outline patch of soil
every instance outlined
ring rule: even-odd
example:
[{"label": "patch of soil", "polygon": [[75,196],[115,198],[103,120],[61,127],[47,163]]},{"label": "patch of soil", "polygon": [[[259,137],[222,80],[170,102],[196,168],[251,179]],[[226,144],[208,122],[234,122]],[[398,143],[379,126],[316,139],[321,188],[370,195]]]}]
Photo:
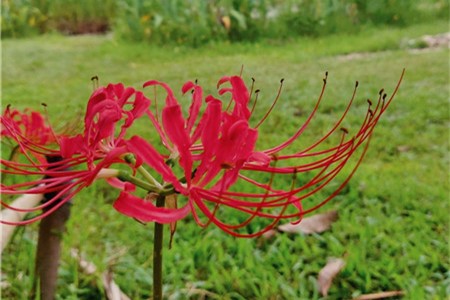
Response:
[{"label": "patch of soil", "polygon": [[58,20],[57,25],[57,29],[64,34],[70,35],[91,34],[103,34],[109,31],[110,27],[108,21],[104,20],[96,20],[88,21],[90,20],[84,21],[76,22],[69,20]]},{"label": "patch of soil", "polygon": [[[444,47],[450,48],[450,32],[434,35],[425,35],[417,39],[413,39],[406,41],[400,42],[400,48],[404,48],[411,49],[412,52],[420,52],[432,50],[439,48]],[[338,60],[346,61],[366,58],[372,55],[377,55],[377,53],[367,52],[355,52],[351,53],[337,56]]]},{"label": "patch of soil", "polygon": [[432,36],[431,35],[427,35],[423,36],[420,40],[425,44],[427,48],[442,47],[449,47],[450,41],[450,31],[446,33],[440,34]]}]

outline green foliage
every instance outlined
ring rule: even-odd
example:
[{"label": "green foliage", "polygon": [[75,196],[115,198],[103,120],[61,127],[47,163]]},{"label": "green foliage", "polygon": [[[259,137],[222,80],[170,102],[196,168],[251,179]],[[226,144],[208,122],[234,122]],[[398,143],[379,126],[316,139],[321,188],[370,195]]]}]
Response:
[{"label": "green foliage", "polygon": [[54,28],[61,32],[68,34],[93,33],[103,33],[111,29],[111,24],[114,18],[116,5],[114,0],[87,0],[83,1],[75,0],[45,0],[48,2],[50,19]]},{"label": "green foliage", "polygon": [[193,2],[179,0],[161,1],[122,0],[118,1],[119,11],[115,26],[116,33],[121,37],[127,40],[142,41],[147,41],[151,43],[162,44],[174,43],[177,44],[189,44],[193,46],[203,44],[210,40],[218,40],[222,39],[225,32],[221,26],[217,26],[217,19],[214,13],[215,8],[210,1],[191,1]]},{"label": "green foliage", "polygon": [[[12,103],[14,107],[40,109],[40,102],[46,102],[52,123],[58,127],[62,121],[80,115],[92,90],[91,76],[98,75],[102,84],[119,81],[139,88],[145,80],[155,79],[169,82],[178,96],[183,82],[196,79],[210,93],[217,94],[214,87],[219,77],[238,73],[244,63],[244,78],[254,77],[261,91],[256,114],[262,115],[270,105],[277,90],[280,78],[285,78],[282,96],[271,116],[261,127],[261,149],[279,142],[304,121],[320,91],[324,70],[330,73],[324,100],[312,124],[298,142],[299,147],[323,132],[336,120],[351,95],[355,79],[359,81],[359,90],[345,127],[352,133],[359,125],[367,107],[366,99],[375,97],[382,86],[391,94],[402,68],[407,67],[406,75],[398,95],[376,128],[367,157],[343,193],[327,205],[324,210],[338,209],[340,217],[329,232],[311,236],[279,235],[268,241],[253,239],[235,239],[212,226],[201,230],[190,216],[179,222],[172,250],[164,249],[164,289],[168,298],[177,299],[228,299],[320,299],[316,286],[318,273],[329,257],[346,257],[347,265],[334,281],[327,299],[351,299],[361,294],[392,290],[405,290],[405,299],[448,299],[450,282],[448,251],[449,236],[448,167],[449,156],[448,129],[448,49],[409,50],[401,47],[403,40],[448,31],[448,22],[434,22],[403,28],[367,29],[353,35],[341,34],[315,38],[305,37],[281,46],[267,43],[237,44],[219,43],[195,49],[180,47],[155,47],[138,43],[118,43],[109,37],[80,36],[74,37],[47,36],[28,39],[3,41],[3,82],[2,99],[4,104]],[[95,187],[84,191],[74,199],[73,211],[64,240],[63,258],[59,278],[58,299],[102,299],[101,272],[111,268],[115,280],[131,299],[146,299],[150,297],[152,260],[152,224],[144,226],[115,212],[111,206],[118,192],[99,182]],[[36,224],[21,228],[2,256],[2,299],[26,299],[31,288],[37,228]],[[85,275],[79,270],[77,260],[70,256],[71,247],[77,249],[99,269],[95,275]],[[148,133],[149,123],[143,122],[139,133]],[[145,90],[146,96],[153,97],[151,91]]]},{"label": "green foliage", "polygon": [[33,5],[34,0],[5,0],[1,2],[1,33],[2,37],[13,37],[30,36],[47,31],[47,26],[48,16],[46,12]]},{"label": "green foliage", "polygon": [[244,41],[249,42],[263,39],[278,40],[292,39],[301,36],[319,36],[337,33],[355,33],[368,26],[405,26],[438,18],[448,19],[449,2],[445,0],[422,0],[418,1],[400,0],[384,0],[374,1],[352,0],[290,0],[286,1],[272,0],[192,0],[188,1],[176,0],[82,0],[4,0],[2,4],[2,36],[7,37],[27,36],[56,30],[68,34],[102,32],[113,30],[119,38],[129,41],[141,41],[162,45],[187,45],[195,47],[215,41]]},{"label": "green foliage", "polygon": [[115,0],[87,0],[83,1],[71,0],[5,0],[1,2],[2,24],[2,37],[23,37],[57,30],[66,34],[93,33],[102,33],[110,29],[115,13]]},{"label": "green foliage", "polygon": [[207,1],[156,1],[122,0],[118,2],[121,7],[115,28],[119,37],[134,40],[145,40],[159,44],[180,44],[197,46],[204,43],[217,40],[242,41],[255,41],[261,39],[273,39],[277,40],[302,36],[317,36],[341,32],[354,33],[366,26],[395,25],[400,26],[412,24],[437,17],[447,17],[442,12],[448,10],[448,2],[441,0],[425,0],[421,1],[395,0],[369,1],[352,0],[306,1],[299,0],[281,1],[274,0],[242,1],[229,0]]}]

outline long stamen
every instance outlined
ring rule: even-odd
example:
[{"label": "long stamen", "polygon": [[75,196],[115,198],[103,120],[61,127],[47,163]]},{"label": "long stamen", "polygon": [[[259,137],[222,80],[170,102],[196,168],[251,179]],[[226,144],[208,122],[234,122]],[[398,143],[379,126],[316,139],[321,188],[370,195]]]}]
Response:
[{"label": "long stamen", "polygon": [[283,143],[277,146],[270,149],[265,150],[264,152],[269,155],[280,151],[288,146],[302,134],[309,124],[317,111],[320,103],[321,103],[326,88],[328,75],[328,71],[327,73],[326,71],[325,76],[323,79],[323,83],[321,92],[312,111],[303,125],[298,129],[296,133]]},{"label": "long stamen", "polygon": [[254,110],[255,110],[257,102],[258,102],[258,98],[260,90],[258,89],[256,90],[255,91],[255,100],[254,100],[250,114],[251,115],[253,115]]},{"label": "long stamen", "polygon": [[99,87],[99,78],[96,74],[95,76],[91,77],[91,80],[93,84],[93,91],[97,90]]},{"label": "long stamen", "polygon": [[280,98],[283,85],[284,79],[281,79],[280,82],[280,84],[276,97],[272,103],[271,107],[269,109],[263,117],[258,123],[255,127],[256,128],[258,128],[267,118],[268,117],[275,106],[279,98]]}]

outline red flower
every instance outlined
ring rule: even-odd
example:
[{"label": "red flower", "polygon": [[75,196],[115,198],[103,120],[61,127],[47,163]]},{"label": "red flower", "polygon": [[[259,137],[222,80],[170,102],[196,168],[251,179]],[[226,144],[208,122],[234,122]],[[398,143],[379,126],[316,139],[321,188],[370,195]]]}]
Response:
[{"label": "red flower", "polygon": [[[27,159],[24,163],[1,159],[2,173],[41,177],[20,183],[2,185],[2,194],[39,193],[55,193],[54,198],[33,210],[59,203],[45,214],[19,224],[31,222],[48,214],[99,177],[107,178],[111,185],[122,190],[114,205],[119,212],[145,222],[173,223],[192,213],[197,223],[203,226],[213,223],[226,232],[238,236],[256,236],[274,227],[281,218],[299,222],[303,216],[325,204],[338,194],[351,178],[364,157],[374,128],[397,92],[401,78],[390,99],[381,90],[377,104],[373,108],[371,102],[360,127],[351,137],[341,125],[355,99],[356,89],[341,117],[331,127],[328,132],[309,145],[299,149],[296,142],[305,131],[317,112],[326,86],[326,78],[319,98],[313,110],[304,123],[286,141],[267,149],[256,149],[260,126],[266,120],[280,96],[281,88],[271,108],[259,121],[252,118],[256,100],[251,101],[251,94],[239,76],[221,78],[217,85],[221,97],[230,96],[227,105],[210,94],[204,98],[202,87],[192,82],[187,82],[182,88],[183,95],[191,91],[192,103],[186,116],[169,86],[159,81],[147,81],[143,87],[162,86],[167,94],[164,107],[158,112],[156,98],[150,110],[150,101],[139,91],[117,84],[96,90],[88,102],[83,133],[70,137],[54,137],[56,148],[46,147],[43,143],[52,130],[37,118],[40,131],[27,130],[26,124],[34,123],[23,117],[17,119],[10,111],[2,117],[2,136],[8,136],[17,143]],[[127,139],[125,134],[137,118],[148,117],[161,142],[161,148],[138,136]],[[134,193],[137,187],[144,189],[152,200],[155,193],[159,195],[181,194],[178,204],[171,203],[169,207],[156,207],[151,201],[141,198]],[[38,155],[63,157],[50,163],[35,160]],[[131,173],[108,168],[117,163],[131,167]],[[339,175],[351,160],[353,165],[346,174]],[[9,207],[7,203],[2,202],[2,206]],[[203,101],[206,106],[202,111]]]},{"label": "red flower", "polygon": [[[89,100],[84,121],[85,125],[84,133],[68,138],[61,139],[61,155],[66,158],[74,157],[74,154],[83,155],[87,158],[88,163],[92,168],[94,161],[104,156],[112,150],[123,146],[123,139],[127,130],[133,123],[138,118],[143,115],[149,106],[150,102],[142,93],[130,87],[126,88],[121,83],[117,84],[110,84],[106,87],[101,87],[94,92]],[[121,123],[118,133],[116,135],[116,127]]]},{"label": "red flower", "polygon": [[[266,119],[268,113],[253,128],[250,124],[251,112],[249,108],[250,95],[242,79],[237,76],[221,78],[217,87],[229,82],[230,87],[220,89],[219,94],[231,93],[231,104],[224,108],[221,101],[210,95],[205,98],[207,108],[199,118],[202,94],[201,87],[189,81],[182,88],[183,93],[192,90],[192,103],[187,119],[183,116],[181,107],[170,88],[165,83],[150,81],[143,86],[160,85],[166,90],[167,95],[160,122],[156,112],[148,114],[169,154],[159,154],[155,147],[141,137],[135,136],[126,142],[128,149],[137,157],[137,165],[146,164],[163,178],[162,193],[169,193],[170,189],[185,196],[187,200],[181,208],[161,208],[126,191],[122,191],[114,206],[119,212],[146,222],[168,223],[177,221],[191,212],[201,227],[213,222],[224,231],[237,236],[255,236],[273,228],[280,219],[301,220],[303,215],[323,205],[339,193],[355,172],[366,152],[369,140],[378,121],[391,102],[400,84],[388,100],[382,90],[375,108],[370,104],[361,126],[354,136],[350,137],[346,129],[342,128],[340,140],[333,146],[322,146],[337,138],[332,134],[339,129],[353,101],[356,91],[341,117],[326,134],[310,145],[288,154],[283,154],[305,130],[318,110],[326,84],[325,77],[323,88],[315,107],[303,125],[286,141],[272,148],[257,151],[255,147],[258,137],[257,127]],[[304,208],[305,200],[328,186],[332,188],[324,198],[308,208]],[[356,161],[349,173],[337,185],[334,180],[354,155],[358,155]],[[242,230],[256,218],[270,221],[261,228],[258,221],[251,231]],[[178,174],[172,166],[177,161],[183,175]],[[227,214],[227,208],[238,211],[238,215]],[[291,184],[277,184],[279,179],[286,183],[286,175]],[[200,216],[199,212],[206,216],[206,221]]]},{"label": "red flower", "polygon": [[33,157],[29,157],[30,160],[45,161],[44,154],[53,151],[46,146],[57,143],[56,136],[51,127],[46,124],[45,119],[39,112],[27,110],[27,109],[23,112],[13,109],[8,106],[1,117],[0,116],[1,128],[0,136],[5,140],[6,140],[14,147],[13,152],[16,148],[23,154],[28,155],[29,153],[27,149],[33,149],[34,154]]},{"label": "red flower", "polygon": [[[95,91],[88,102],[85,118],[85,129],[83,133],[72,137],[62,136],[56,136],[40,114],[34,112],[28,117],[15,111],[11,113],[8,109],[1,118],[2,126],[2,136],[8,137],[19,146],[27,161],[17,161],[5,159],[1,160],[3,174],[20,175],[21,183],[8,184],[2,184],[2,194],[47,194],[52,193],[53,197],[43,204],[27,211],[36,211],[46,207],[52,208],[37,217],[17,224],[26,224],[44,217],[54,211],[84,188],[91,185],[96,178],[107,178],[113,186],[118,186],[112,177],[118,177],[119,171],[105,169],[115,163],[126,163],[122,156],[128,151],[123,142],[126,129],[138,118],[144,114],[150,103],[141,92],[137,92],[132,88],[124,88],[123,84],[110,85],[102,87]],[[3,206],[13,209],[6,202],[2,201]],[[53,147],[45,147],[50,141],[54,143]],[[18,115],[22,116],[18,122],[14,117]],[[51,159],[58,156],[62,159]],[[116,127],[120,127],[117,134]],[[43,158],[50,158],[49,162]],[[123,184],[119,185],[124,188]]]}]

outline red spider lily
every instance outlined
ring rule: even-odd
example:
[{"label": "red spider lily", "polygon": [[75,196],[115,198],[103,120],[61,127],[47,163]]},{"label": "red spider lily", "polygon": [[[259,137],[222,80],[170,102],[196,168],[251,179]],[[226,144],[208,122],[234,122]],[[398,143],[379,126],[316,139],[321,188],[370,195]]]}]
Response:
[{"label": "red spider lily", "polygon": [[[87,157],[89,165],[93,164],[94,160],[99,159],[115,148],[123,146],[122,142],[127,128],[133,124],[134,120],[143,115],[149,106],[150,102],[142,93],[130,87],[125,88],[121,83],[118,84],[110,84],[106,87],[101,87],[95,91],[89,100],[84,121],[85,125],[84,133],[68,138],[61,139],[61,153],[63,157],[71,157],[75,154],[81,154]],[[122,123],[118,134],[116,134],[116,127],[120,121]],[[131,109],[127,109],[130,105]],[[134,99],[131,98],[134,94]]]},{"label": "red spider lily", "polygon": [[14,147],[12,155],[17,148],[22,153],[28,155],[29,153],[27,149],[33,148],[34,159],[42,162],[45,161],[44,156],[40,152],[51,151],[45,147],[56,142],[56,136],[51,127],[46,124],[44,116],[35,111],[25,110],[24,113],[12,108],[8,105],[1,118],[1,129],[0,136],[5,140],[9,141]]},{"label": "red spider lily", "polygon": [[[251,95],[240,76],[223,77],[218,83],[219,95],[230,95],[229,103],[225,106],[222,101],[210,95],[204,98],[201,86],[188,81],[182,88],[183,94],[192,91],[192,102],[186,118],[183,114],[182,108],[168,85],[158,81],[147,81],[144,86],[162,86],[167,92],[164,108],[159,113],[154,100],[153,110],[149,109],[150,102],[142,93],[118,84],[99,89],[90,97],[85,118],[85,131],[73,137],[62,137],[57,139],[60,149],[53,149],[28,143],[18,129],[8,123],[8,118],[2,118],[13,138],[19,145],[29,160],[24,164],[2,159],[3,172],[19,175],[44,175],[45,179],[38,179],[18,184],[2,185],[3,193],[10,194],[54,192],[56,196],[36,209],[40,209],[63,198],[62,203],[90,184],[98,177],[108,177],[112,185],[122,190],[114,205],[119,212],[145,222],[172,223],[192,213],[197,223],[203,226],[213,223],[226,232],[236,236],[256,236],[272,228],[281,219],[300,221],[303,215],[320,207],[338,194],[351,178],[364,157],[371,136],[378,121],[391,102],[399,87],[401,78],[390,99],[381,91],[375,108],[369,100],[369,107],[358,131],[350,138],[346,129],[342,129],[340,139],[333,134],[339,130],[355,98],[356,86],[352,97],[342,115],[326,134],[308,146],[286,153],[304,132],[314,117],[322,100],[326,85],[326,77],[316,105],[302,126],[285,141],[268,149],[257,150],[256,146],[259,136],[258,128],[266,120],[280,96],[281,88],[271,108],[260,120],[252,120],[256,98],[250,110]],[[151,143],[138,135],[126,140],[125,133],[136,119],[147,115],[166,150],[160,153]],[[161,195],[180,194],[186,199],[180,207],[157,207],[148,199],[154,199],[154,193]],[[62,160],[49,163],[36,163],[33,159],[35,153],[48,156],[62,156]],[[330,188],[326,197],[305,209],[305,200],[317,195],[320,190]],[[337,186],[336,178],[354,155],[355,164]],[[116,163],[125,164],[132,168],[132,175],[109,168]],[[151,194],[143,200],[134,193],[137,186]],[[261,227],[245,232],[246,225],[261,226],[256,220],[269,220]],[[228,208],[240,212],[233,215],[226,214]],[[152,173],[161,175],[162,183],[156,180]],[[19,224],[29,223],[46,215],[42,215]],[[327,146],[333,140],[337,141],[334,146]],[[207,106],[201,114],[203,101]],[[142,175],[143,179],[136,177],[137,173]],[[80,169],[66,170],[73,167]]]},{"label": "red spider lily", "polygon": [[[90,185],[97,178],[110,178],[112,186],[117,186],[117,182],[111,178],[118,176],[118,171],[106,169],[113,163],[125,163],[122,157],[127,151],[123,141],[126,129],[139,117],[144,113],[150,103],[141,92],[137,92],[132,88],[125,88],[122,84],[110,85],[102,87],[95,91],[88,102],[85,120],[85,128],[84,132],[73,137],[57,136],[53,134],[52,146],[48,148],[48,143],[43,143],[43,138],[36,141],[36,136],[47,136],[51,129],[46,125],[41,115],[37,113],[33,113],[34,120],[40,120],[34,122],[33,130],[23,131],[21,125],[25,122],[19,123],[13,118],[17,113],[11,114],[8,109],[1,119],[2,135],[11,139],[19,146],[25,156],[26,162],[1,159],[2,174],[10,174],[26,176],[25,182],[6,185],[2,183],[2,194],[52,194],[51,198],[41,205],[27,210],[16,209],[20,211],[37,211],[41,209],[52,207],[43,214],[31,219],[10,225],[18,225],[27,224],[42,218],[53,212],[84,188]],[[2,200],[3,206],[11,209],[15,209]],[[39,159],[35,157],[45,157],[50,161]],[[118,135],[116,131],[116,126],[120,127]],[[82,170],[69,170],[75,167]]]},{"label": "red spider lily", "polygon": [[[355,98],[357,83],[352,97],[342,115],[326,134],[308,146],[288,154],[283,154],[300,136],[306,129],[315,115],[322,100],[326,85],[326,77],[317,103],[303,125],[286,141],[274,147],[257,151],[255,145],[258,139],[258,128],[265,120],[272,109],[253,127],[249,124],[253,109],[249,110],[250,94],[240,76],[223,77],[218,84],[218,89],[228,82],[231,87],[219,89],[219,94],[231,93],[231,101],[227,108],[223,107],[222,102],[210,95],[205,98],[206,108],[203,115],[199,117],[200,107],[203,101],[201,87],[191,82],[186,83],[182,89],[183,93],[192,91],[193,100],[187,119],[183,116],[181,108],[172,91],[166,84],[156,81],[149,81],[144,86],[161,85],[167,92],[166,101],[159,120],[157,113],[147,112],[169,154],[165,155],[159,153],[154,146],[136,135],[126,142],[129,151],[136,156],[136,167],[145,163],[154,171],[162,176],[164,182],[159,193],[170,193],[170,189],[185,196],[188,200],[182,208],[157,207],[151,202],[140,198],[127,191],[122,191],[114,206],[119,212],[146,222],[170,223],[179,220],[191,212],[199,225],[206,226],[212,222],[224,231],[236,236],[244,236],[249,237],[259,235],[274,227],[280,219],[292,219],[300,221],[303,215],[312,211],[325,204],[338,194],[351,178],[364,157],[373,131],[381,116],[387,109],[398,89],[401,79],[389,100],[384,92],[380,90],[378,102],[374,108],[369,100],[369,107],[360,127],[354,136],[349,137],[347,130],[340,127]],[[325,198],[308,208],[304,208],[304,201],[330,185],[332,189]],[[354,166],[340,184],[335,185],[335,179],[354,155],[357,156]],[[257,218],[269,220],[268,224],[249,233],[241,230]],[[248,216],[237,221],[230,220],[230,216],[223,212],[223,208],[230,208]],[[276,187],[276,178],[289,174],[291,183],[287,186]],[[183,174],[178,177],[172,165],[178,162]],[[297,178],[304,174],[308,181],[299,183]],[[333,133],[342,128],[340,139],[336,139]],[[338,141],[334,146],[324,147],[334,139]],[[199,211],[206,215],[207,221],[202,221]],[[235,191],[236,187],[250,192]],[[262,174],[268,174],[264,182]],[[280,92],[274,102],[278,100]]]},{"label": "red spider lily", "polygon": [[46,145],[55,141],[55,137],[50,127],[45,124],[45,118],[38,112],[26,110],[22,113],[19,110],[11,109],[9,105],[2,116],[9,123],[5,125],[2,124],[1,133],[0,133],[2,137],[13,138],[13,134],[12,131],[19,133],[24,140],[24,143],[33,143],[37,145]]}]

